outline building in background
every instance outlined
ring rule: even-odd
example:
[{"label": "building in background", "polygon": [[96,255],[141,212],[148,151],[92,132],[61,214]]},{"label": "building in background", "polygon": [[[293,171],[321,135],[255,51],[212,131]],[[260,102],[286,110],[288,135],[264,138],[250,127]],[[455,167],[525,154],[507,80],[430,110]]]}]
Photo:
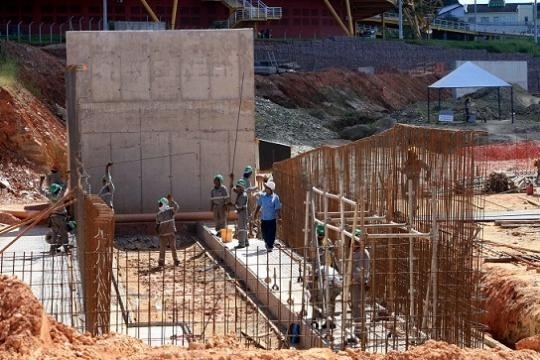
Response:
[{"label": "building in background", "polygon": [[[0,1],[0,34],[4,36],[16,33],[20,36],[55,34],[63,35],[67,30],[103,30],[103,2],[107,3],[107,22],[112,30],[117,23],[117,28],[122,24],[122,29],[129,28],[125,23],[140,22],[160,22],[161,26],[152,26],[148,28],[187,29],[228,28],[252,27],[260,37],[280,37],[308,38],[349,35],[354,32],[354,23],[358,20],[378,14],[393,8],[395,4],[390,0],[263,0],[114,0],[20,0],[16,1]],[[172,15],[176,7],[176,16]]]}]

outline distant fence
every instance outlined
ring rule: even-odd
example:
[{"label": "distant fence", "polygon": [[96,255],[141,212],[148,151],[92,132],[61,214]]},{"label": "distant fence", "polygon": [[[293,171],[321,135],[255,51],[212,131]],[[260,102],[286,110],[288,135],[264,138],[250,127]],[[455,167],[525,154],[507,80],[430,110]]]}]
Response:
[{"label": "distant fence", "polygon": [[[31,22],[27,23],[22,21],[10,20],[0,24],[0,39],[41,45],[65,42],[65,33],[68,31],[97,31],[103,29],[102,18],[94,18],[78,17],[72,16],[66,22],[60,23]],[[165,30],[166,26],[165,22],[135,21],[111,21],[109,24],[109,30]]]}]

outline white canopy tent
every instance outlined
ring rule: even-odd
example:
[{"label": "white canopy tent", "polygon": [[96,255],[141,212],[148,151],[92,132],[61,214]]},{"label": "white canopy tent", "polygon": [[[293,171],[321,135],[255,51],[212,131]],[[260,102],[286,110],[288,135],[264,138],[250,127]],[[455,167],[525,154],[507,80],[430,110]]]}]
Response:
[{"label": "white canopy tent", "polygon": [[440,90],[446,88],[471,88],[494,87],[498,88],[498,104],[499,120],[501,116],[500,87],[510,87],[511,93],[510,101],[511,105],[512,124],[514,121],[513,89],[512,85],[492,74],[480,67],[469,61],[463,64],[445,76],[434,83],[428,86],[428,122],[430,122],[430,89],[439,89],[439,110],[440,108]]}]

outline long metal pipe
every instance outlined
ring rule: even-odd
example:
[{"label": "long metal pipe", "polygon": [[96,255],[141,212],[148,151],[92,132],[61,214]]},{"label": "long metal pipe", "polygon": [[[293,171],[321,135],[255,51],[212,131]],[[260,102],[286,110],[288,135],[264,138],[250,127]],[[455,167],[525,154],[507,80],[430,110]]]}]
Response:
[{"label": "long metal pipe", "polygon": [[[115,214],[115,219],[116,223],[143,222],[154,222],[157,214],[151,213],[136,213],[134,214]],[[175,214],[175,220],[180,221],[213,221],[213,213],[209,211],[206,212],[180,212]],[[2,209],[2,211],[10,214],[25,221],[9,227],[10,229],[24,225],[28,222],[41,213],[43,211],[33,210]],[[230,221],[237,221],[237,215],[233,212],[229,212],[227,219]],[[4,232],[5,228],[1,230]]]},{"label": "long metal pipe", "polygon": [[[152,213],[136,213],[134,214],[115,214],[115,222],[118,223],[141,222],[154,222],[156,218],[156,214]],[[175,220],[180,221],[213,221],[213,213],[209,211],[205,212],[179,212],[175,214]],[[227,217],[229,221],[230,220],[236,220],[237,218],[236,213],[230,211]]]}]

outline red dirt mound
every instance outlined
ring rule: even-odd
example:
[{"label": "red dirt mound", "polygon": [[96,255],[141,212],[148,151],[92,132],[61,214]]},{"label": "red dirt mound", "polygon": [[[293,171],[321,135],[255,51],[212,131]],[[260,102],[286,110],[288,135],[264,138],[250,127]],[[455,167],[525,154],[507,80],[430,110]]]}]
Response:
[{"label": "red dirt mound", "polygon": [[27,286],[16,278],[0,275],[0,360],[21,359],[75,359],[110,360],[114,359],[137,360],[164,359],[232,359],[243,360],[264,359],[268,360],[273,359],[293,360],[297,359],[374,360],[448,359],[479,360],[487,359],[494,360],[510,359],[517,360],[532,360],[540,357],[537,352],[530,350],[511,351],[495,350],[463,349],[443,342],[429,341],[422,345],[401,353],[392,352],[385,355],[364,353],[358,350],[348,350],[335,353],[329,349],[283,350],[270,351],[247,349],[240,343],[230,338],[215,339],[207,344],[191,344],[188,349],[171,346],[152,348],[135,339],[118,335],[113,335],[95,338],[88,335],[79,333],[73,329],[59,323],[44,313],[41,305]]},{"label": "red dirt mound", "polygon": [[340,105],[344,107],[355,108],[360,107],[368,111],[397,110],[405,106],[418,101],[425,101],[427,97],[427,86],[438,79],[435,74],[428,74],[412,77],[408,74],[394,73],[375,74],[371,75],[339,69],[330,69],[315,73],[290,73],[268,76],[256,76],[256,88],[257,96],[265,97],[280,105],[291,108],[299,107],[316,109],[323,108],[325,103],[333,106]]},{"label": "red dirt mound", "polygon": [[39,48],[13,42],[3,42],[2,46],[7,56],[16,60],[19,65],[19,77],[23,84],[29,88],[33,89],[33,93],[43,100],[54,110],[54,103],[65,108],[65,90],[64,81],[65,65],[60,59],[44,51]]}]

